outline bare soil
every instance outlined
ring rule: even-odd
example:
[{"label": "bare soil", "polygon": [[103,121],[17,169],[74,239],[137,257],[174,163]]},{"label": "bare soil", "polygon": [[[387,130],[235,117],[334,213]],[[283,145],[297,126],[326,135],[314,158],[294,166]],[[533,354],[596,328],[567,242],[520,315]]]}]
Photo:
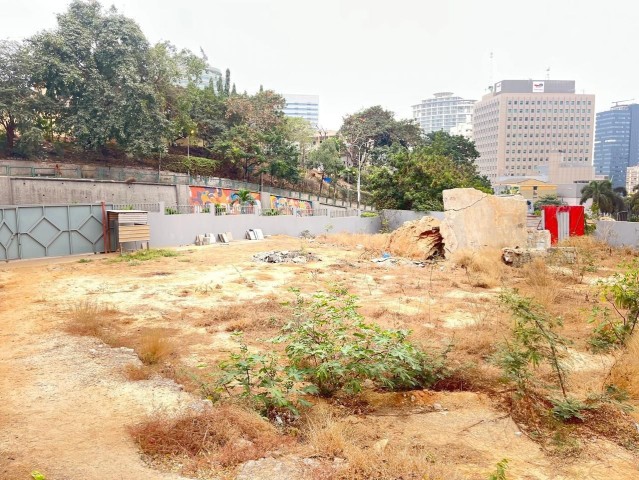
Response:
[{"label": "bare soil", "polygon": [[[241,328],[253,348],[273,348],[263,340],[272,336],[287,313],[280,303],[292,299],[291,286],[309,294],[339,281],[359,296],[363,315],[385,327],[412,328],[415,340],[438,349],[452,341],[456,349],[452,360],[479,364],[488,377],[496,375],[486,362],[510,323],[496,301],[501,287],[482,288],[451,260],[421,267],[410,264],[373,263],[366,249],[275,236],[264,241],[176,249],[180,255],[143,262],[116,262],[117,255],[94,255],[81,264],[79,257],[0,264],[0,478],[10,480],[29,479],[34,469],[44,473],[47,480],[180,479],[180,468],[157,468],[141,455],[127,428],[153,414],[172,414],[199,408],[202,402],[194,385],[175,383],[165,373],[186,370],[207,369],[237,347],[230,332]],[[399,393],[367,392],[364,409],[341,409],[338,421],[353,432],[358,442],[371,448],[383,441],[395,447],[412,449],[461,478],[486,479],[500,459],[509,458],[508,479],[639,479],[639,456],[600,434],[579,438],[580,453],[561,456],[542,448],[514,422],[488,389],[476,388],[472,391],[422,391]],[[601,388],[614,357],[589,353],[585,340],[591,328],[587,321],[595,280],[612,275],[616,258],[602,258],[598,269],[575,282],[566,274],[561,299],[549,300],[549,309],[566,317],[565,333],[573,339],[571,391],[578,396]],[[126,374],[127,365],[142,365],[134,350],[149,331],[163,332],[172,344],[172,356],[146,380],[130,381]],[[73,306],[88,299],[109,307],[108,331],[100,338],[67,334]],[[267,264],[251,261],[256,252],[297,249],[311,252],[322,260],[303,264]],[[500,284],[531,292],[520,270],[505,270],[499,274]],[[289,453],[313,458],[313,447],[302,437]]]}]

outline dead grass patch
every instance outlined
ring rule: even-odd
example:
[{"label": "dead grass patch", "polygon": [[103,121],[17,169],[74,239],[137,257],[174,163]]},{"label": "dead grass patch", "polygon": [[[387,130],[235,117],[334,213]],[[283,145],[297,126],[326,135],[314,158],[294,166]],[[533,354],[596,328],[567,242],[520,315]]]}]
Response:
[{"label": "dead grass patch", "polygon": [[65,326],[65,330],[72,335],[96,337],[111,345],[113,338],[113,333],[112,316],[118,312],[110,306],[93,300],[85,299],[74,304],[69,308],[67,313],[69,320]]},{"label": "dead grass patch", "polygon": [[639,335],[634,334],[628,343],[626,349],[619,357],[614,364],[610,372],[608,382],[626,391],[632,400],[639,401]]},{"label": "dead grass patch", "polygon": [[123,372],[128,381],[137,381],[148,380],[153,375],[154,371],[147,365],[142,365],[128,364],[124,367]]},{"label": "dead grass patch", "polygon": [[130,433],[137,443],[143,453],[153,458],[171,458],[184,463],[184,474],[207,466],[211,468],[236,465],[249,460],[264,457],[267,452],[281,447],[289,442],[286,438],[279,434],[275,428],[257,414],[232,405],[219,405],[208,411],[201,413],[185,413],[176,417],[170,417],[158,412],[146,420],[130,428]]},{"label": "dead grass patch", "polygon": [[373,234],[375,235],[365,234],[338,233],[336,234],[324,235],[317,238],[322,242],[354,248],[360,247],[368,253],[378,256],[384,252],[389,241],[390,235],[388,234]]},{"label": "dead grass patch", "polygon": [[435,463],[433,455],[428,452],[423,445],[399,446],[394,440],[384,439],[376,441],[369,428],[348,423],[347,419],[338,419],[327,406],[317,406],[307,419],[304,429],[306,439],[317,455],[328,459],[339,458],[344,459],[343,466],[318,468],[313,478],[345,480],[392,479],[418,480],[429,479],[448,479],[455,480],[463,478],[449,467]]},{"label": "dead grass patch", "polygon": [[197,326],[205,327],[210,331],[215,331],[221,329],[227,331],[262,331],[281,326],[285,320],[290,314],[290,309],[281,301],[277,297],[269,296],[263,301],[256,301],[237,303],[233,303],[229,305],[209,312],[203,319],[198,322]]},{"label": "dead grass patch", "polygon": [[162,332],[157,330],[154,330],[144,333],[135,349],[141,361],[146,365],[157,365],[167,360],[175,351],[174,346],[170,339]]},{"label": "dead grass patch", "polygon": [[535,258],[534,260],[523,266],[520,270],[524,278],[524,284],[529,294],[539,303],[546,308],[548,308],[557,303],[562,294],[562,284],[557,281],[543,259],[539,258]]},{"label": "dead grass patch", "polygon": [[467,283],[474,287],[483,288],[493,288],[501,285],[505,277],[505,267],[501,260],[501,253],[498,249],[485,248],[477,250],[459,250],[453,254],[453,261],[466,272],[467,278]]}]

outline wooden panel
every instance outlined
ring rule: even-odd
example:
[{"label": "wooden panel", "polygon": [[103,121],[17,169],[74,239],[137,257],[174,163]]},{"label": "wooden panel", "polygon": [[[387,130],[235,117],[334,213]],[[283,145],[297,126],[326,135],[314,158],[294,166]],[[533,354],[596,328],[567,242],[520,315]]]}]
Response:
[{"label": "wooden panel", "polygon": [[141,213],[135,212],[137,213],[120,213],[118,220],[120,224],[137,224],[144,225],[148,224],[148,213]]},{"label": "wooden panel", "polygon": [[138,241],[146,241],[150,240],[150,226],[146,225],[142,225],[128,226],[121,225],[119,228],[119,233],[118,240],[121,244],[123,242]]}]

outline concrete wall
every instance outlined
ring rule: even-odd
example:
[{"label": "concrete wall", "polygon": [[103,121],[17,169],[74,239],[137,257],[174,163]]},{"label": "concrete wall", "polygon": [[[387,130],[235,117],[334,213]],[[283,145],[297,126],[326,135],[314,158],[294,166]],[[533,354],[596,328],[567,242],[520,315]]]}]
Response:
[{"label": "concrete wall", "polygon": [[628,246],[636,248],[639,248],[639,222],[607,221],[598,221],[596,225],[595,237],[606,242],[612,246]]},{"label": "concrete wall", "polygon": [[128,184],[121,182],[101,181],[82,179],[61,179],[10,177],[0,177],[0,204],[5,205],[73,204],[78,203],[94,203],[102,201],[116,203],[154,203],[163,202],[167,204],[189,204],[190,191],[188,185],[176,185],[142,184],[136,183]]},{"label": "concrete wall", "polygon": [[238,215],[217,216],[205,213],[177,215],[165,215],[161,213],[149,213],[149,223],[151,227],[151,236],[150,247],[176,246],[193,244],[197,234],[232,232],[234,239],[243,239],[247,229],[261,228],[265,235],[275,235],[279,234],[295,236],[306,230],[313,234],[348,232],[355,233],[379,233],[381,226],[381,221],[380,217],[363,218],[359,217],[331,218],[326,216],[308,217],[282,216]]},{"label": "concrete wall", "polygon": [[380,212],[380,216],[382,217],[382,221],[386,223],[385,228],[390,231],[393,231],[402,226],[407,221],[413,221],[418,220],[426,216],[431,216],[440,220],[444,219],[444,212],[423,212],[400,210],[385,209]]}]

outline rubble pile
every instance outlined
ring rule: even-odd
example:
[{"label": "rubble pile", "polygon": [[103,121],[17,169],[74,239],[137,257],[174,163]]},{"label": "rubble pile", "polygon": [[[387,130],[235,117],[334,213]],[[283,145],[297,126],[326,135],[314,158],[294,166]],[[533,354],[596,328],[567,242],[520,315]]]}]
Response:
[{"label": "rubble pile", "polygon": [[391,233],[386,250],[396,255],[401,256],[425,260],[432,259],[437,257],[444,258],[444,242],[440,230],[440,221],[435,218],[429,216],[425,216],[418,220],[405,222],[400,228]]},{"label": "rubble pile", "polygon": [[292,251],[271,251],[258,253],[253,256],[254,261],[269,263],[306,263],[310,261],[322,261],[317,256],[309,252],[298,250]]}]

